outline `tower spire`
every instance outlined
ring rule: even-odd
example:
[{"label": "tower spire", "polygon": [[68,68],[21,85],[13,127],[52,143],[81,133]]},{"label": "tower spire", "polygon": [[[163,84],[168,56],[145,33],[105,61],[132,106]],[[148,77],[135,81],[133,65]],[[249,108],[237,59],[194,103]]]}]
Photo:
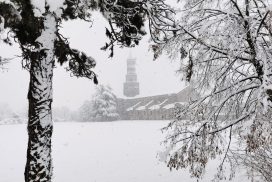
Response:
[{"label": "tower spire", "polygon": [[129,97],[133,97],[137,95],[139,95],[139,82],[137,81],[136,66],[136,59],[132,57],[132,54],[130,50],[129,55],[129,56],[127,60],[127,69],[126,80],[124,84],[124,87],[123,92],[125,96]]}]

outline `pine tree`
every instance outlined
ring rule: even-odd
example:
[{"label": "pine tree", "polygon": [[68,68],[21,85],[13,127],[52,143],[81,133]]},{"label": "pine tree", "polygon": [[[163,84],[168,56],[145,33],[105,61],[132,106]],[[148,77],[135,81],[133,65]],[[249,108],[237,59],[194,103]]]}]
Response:
[{"label": "pine tree", "polygon": [[113,56],[113,48],[117,43],[121,46],[136,46],[144,33],[143,28],[145,17],[154,17],[149,20],[151,28],[156,26],[156,18],[165,17],[166,13],[168,12],[168,8],[162,0],[143,1],[123,0],[80,0],[76,1],[64,0],[49,1],[45,0],[41,1],[21,0],[0,0],[0,32],[7,29],[11,31],[3,41],[8,44],[12,44],[11,39],[15,39],[18,43],[22,51],[23,62],[24,67],[29,70],[30,78],[28,97],[29,102],[28,121],[28,133],[29,137],[27,153],[27,159],[25,171],[25,182],[44,181],[50,182],[52,178],[51,139],[53,129],[51,104],[53,100],[52,84],[53,70],[56,61],[61,64],[68,62],[69,67],[67,69],[73,75],[79,77],[85,77],[91,79],[97,84],[97,79],[96,74],[91,70],[95,65],[95,60],[84,53],[70,47],[68,40],[59,32],[59,27],[63,20],[80,19],[87,21],[91,21],[91,10],[99,10],[109,22],[111,29],[106,29],[106,34],[111,41],[102,48],[111,50],[110,56]]},{"label": "pine tree", "polygon": [[93,97],[91,102],[92,104],[92,110],[93,112],[91,114],[93,120],[96,121],[109,121],[116,120],[119,118],[119,114],[117,112],[117,99],[112,90],[109,86],[105,86],[101,85],[96,88],[96,92]]},{"label": "pine tree", "polygon": [[111,87],[102,85],[100,85],[96,87],[96,91],[92,97],[93,98],[89,101],[85,101],[83,105],[81,106],[79,110],[80,120],[83,121],[111,121],[116,120],[120,117],[117,111],[117,98],[113,92],[112,91]]}]

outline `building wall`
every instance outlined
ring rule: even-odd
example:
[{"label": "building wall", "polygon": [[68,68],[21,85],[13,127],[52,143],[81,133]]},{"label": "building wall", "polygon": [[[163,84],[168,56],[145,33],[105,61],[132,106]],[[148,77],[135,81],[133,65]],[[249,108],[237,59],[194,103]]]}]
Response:
[{"label": "building wall", "polygon": [[186,88],[177,93],[171,94],[158,95],[147,97],[146,97],[127,99],[118,98],[117,109],[119,114],[122,120],[169,120],[174,118],[174,106],[184,107],[182,106],[187,103],[191,99],[192,91],[190,87],[186,87]]}]

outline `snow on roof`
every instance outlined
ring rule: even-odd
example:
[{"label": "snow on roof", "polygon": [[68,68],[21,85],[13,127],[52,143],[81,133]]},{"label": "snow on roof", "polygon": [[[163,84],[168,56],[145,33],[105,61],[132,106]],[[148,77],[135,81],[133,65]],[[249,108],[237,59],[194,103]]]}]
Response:
[{"label": "snow on roof", "polygon": [[172,104],[168,104],[163,107],[164,109],[168,109],[173,108],[175,107],[175,103],[170,103]]},{"label": "snow on roof", "polygon": [[132,106],[126,109],[126,111],[130,111],[134,109],[136,107],[141,103],[141,101]]},{"label": "snow on roof", "polygon": [[173,108],[178,104],[183,105],[187,104],[184,102],[173,102],[175,103],[168,104],[163,107],[164,109],[168,109]]},{"label": "snow on roof", "polygon": [[168,99],[165,99],[164,101],[156,105],[154,105],[148,108],[148,109],[153,110],[155,110],[160,109],[161,105],[163,105],[166,101],[167,103]]},{"label": "snow on roof", "polygon": [[121,95],[117,94],[116,94],[118,98],[123,99],[129,99],[127,100],[134,99],[143,98],[157,96],[163,96],[161,95],[169,96],[174,95],[178,93],[182,90],[184,89],[175,89],[174,91],[168,92],[167,91],[154,93],[155,92],[141,93],[140,94],[133,97],[129,97],[119,94]]},{"label": "snow on roof", "polygon": [[139,107],[135,110],[142,110],[147,109],[145,108],[153,102],[153,100],[152,100],[145,105]]}]

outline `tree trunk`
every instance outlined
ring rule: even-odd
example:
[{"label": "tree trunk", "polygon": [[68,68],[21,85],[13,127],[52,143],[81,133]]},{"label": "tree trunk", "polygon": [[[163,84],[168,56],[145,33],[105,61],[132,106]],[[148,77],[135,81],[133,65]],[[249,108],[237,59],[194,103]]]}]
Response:
[{"label": "tree trunk", "polygon": [[33,52],[31,56],[30,78],[30,82],[28,96],[29,103],[28,122],[28,137],[29,135],[27,154],[27,160],[25,170],[25,182],[50,182],[52,177],[52,169],[51,146],[51,138],[53,129],[51,105],[52,103],[52,82],[54,62],[54,54],[53,50],[55,30],[54,27],[52,29],[52,21],[54,24],[54,19],[49,13],[44,20],[44,29],[39,39],[36,40],[40,42],[40,46],[37,52]]},{"label": "tree trunk", "polygon": [[28,123],[28,137],[29,135],[27,154],[27,161],[25,169],[25,182],[37,182],[44,181],[48,182],[51,181],[52,171],[51,146],[51,139],[53,126],[52,123],[52,113],[51,109],[52,97],[52,87],[53,65],[53,61],[46,63],[46,59],[41,60],[32,60],[30,72],[30,81],[28,97],[29,102]]}]

